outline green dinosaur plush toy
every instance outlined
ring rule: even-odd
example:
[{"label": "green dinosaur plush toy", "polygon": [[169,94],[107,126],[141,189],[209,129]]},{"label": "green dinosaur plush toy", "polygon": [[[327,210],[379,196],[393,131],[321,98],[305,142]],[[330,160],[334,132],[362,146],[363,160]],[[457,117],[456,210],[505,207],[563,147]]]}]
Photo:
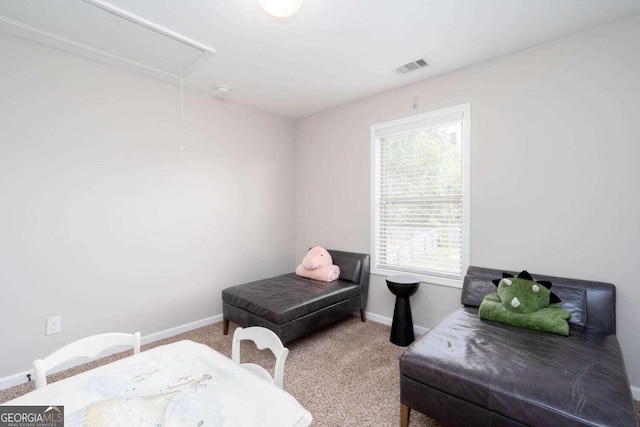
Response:
[{"label": "green dinosaur plush toy", "polygon": [[479,309],[479,315],[481,319],[497,321],[514,325],[567,336],[569,335],[569,326],[567,321],[571,313],[559,307],[560,300],[550,289],[552,285],[549,281],[535,281],[528,272],[523,271],[516,277],[504,272],[503,278],[492,281],[497,287],[497,293],[490,294],[485,297]]},{"label": "green dinosaur plush toy", "polygon": [[551,294],[555,297],[554,302],[561,301],[550,290],[551,282],[535,282],[528,272],[523,271],[517,278],[509,275],[498,281],[498,295],[504,307],[512,312],[522,314],[532,313],[540,309],[548,306],[551,302]]}]

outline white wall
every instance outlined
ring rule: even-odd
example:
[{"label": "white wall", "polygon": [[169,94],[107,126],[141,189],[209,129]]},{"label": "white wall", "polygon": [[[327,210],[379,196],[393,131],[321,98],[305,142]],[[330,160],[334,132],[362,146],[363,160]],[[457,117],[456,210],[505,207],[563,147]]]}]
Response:
[{"label": "white wall", "polygon": [[[632,385],[640,386],[640,342],[638,334],[640,227],[640,127],[637,119],[640,106],[640,15],[594,30],[373,97],[298,121],[296,133],[296,254],[299,259],[307,246],[316,242],[335,249],[370,252],[370,125],[410,115],[414,95],[420,103],[420,112],[471,102],[471,265],[516,270],[525,268],[536,273],[612,282],[617,286],[618,333]],[[460,289],[424,284],[412,299],[414,323],[429,328],[459,305]],[[380,316],[392,317],[394,300],[381,276],[372,276],[368,310]]]},{"label": "white wall", "polygon": [[[294,134],[294,121],[200,94],[185,92],[184,137],[180,130],[180,88],[0,33],[0,343],[0,377],[31,369],[31,361],[75,339],[95,333],[139,330],[145,335],[222,313],[220,294],[223,287],[293,270],[294,263],[293,198],[292,170]],[[63,333],[44,337],[45,317],[62,314]]]}]

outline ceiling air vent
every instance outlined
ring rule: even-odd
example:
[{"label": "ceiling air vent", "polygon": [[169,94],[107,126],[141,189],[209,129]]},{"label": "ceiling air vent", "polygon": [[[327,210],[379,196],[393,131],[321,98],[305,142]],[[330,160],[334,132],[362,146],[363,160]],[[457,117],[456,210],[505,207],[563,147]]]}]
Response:
[{"label": "ceiling air vent", "polygon": [[405,74],[409,72],[425,68],[429,65],[428,59],[424,57],[411,62],[409,62],[396,68],[395,71],[399,74]]}]

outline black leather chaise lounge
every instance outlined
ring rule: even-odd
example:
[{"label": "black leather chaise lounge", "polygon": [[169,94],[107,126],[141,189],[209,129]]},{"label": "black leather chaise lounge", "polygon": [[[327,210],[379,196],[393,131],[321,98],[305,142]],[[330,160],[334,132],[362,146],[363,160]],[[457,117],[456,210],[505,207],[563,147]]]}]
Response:
[{"label": "black leather chaise lounge", "polygon": [[401,406],[401,426],[408,425],[410,410],[415,409],[450,426],[637,426],[636,414],[620,347],[616,335],[615,286],[610,284],[532,274],[535,279],[552,281],[554,293],[560,297],[563,307],[571,312],[570,335],[566,337],[484,320],[478,318],[478,308],[486,294],[497,291],[491,280],[502,277],[502,271],[470,267],[464,281],[462,296],[462,307],[449,315],[410,346],[400,358]]},{"label": "black leather chaise lounge", "polygon": [[362,322],[364,322],[369,283],[370,257],[366,254],[329,250],[334,264],[340,267],[340,278],[332,282],[324,282],[300,277],[292,273],[226,288],[222,291],[223,309],[223,333],[227,336],[230,320],[242,327],[255,326],[265,327],[275,332],[284,343],[289,342],[359,310]]}]

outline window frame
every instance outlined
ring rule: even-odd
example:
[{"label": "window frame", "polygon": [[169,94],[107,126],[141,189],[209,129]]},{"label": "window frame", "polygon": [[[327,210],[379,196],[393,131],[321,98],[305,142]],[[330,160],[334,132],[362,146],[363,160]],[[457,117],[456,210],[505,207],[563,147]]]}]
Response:
[{"label": "window frame", "polygon": [[[371,173],[370,180],[370,236],[371,274],[386,276],[405,274],[418,277],[422,282],[458,288],[462,287],[463,279],[470,263],[470,238],[471,234],[470,219],[470,201],[471,197],[470,162],[470,143],[471,103],[466,103],[394,120],[371,125],[370,138],[371,157],[370,162]],[[462,243],[462,269],[460,278],[450,278],[427,274],[409,269],[390,269],[377,267],[377,231],[379,227],[377,191],[377,172],[376,168],[377,158],[376,133],[389,128],[400,126],[405,126],[424,121],[434,120],[440,117],[456,113],[462,113],[462,159],[463,211],[462,232],[463,236]]]}]

